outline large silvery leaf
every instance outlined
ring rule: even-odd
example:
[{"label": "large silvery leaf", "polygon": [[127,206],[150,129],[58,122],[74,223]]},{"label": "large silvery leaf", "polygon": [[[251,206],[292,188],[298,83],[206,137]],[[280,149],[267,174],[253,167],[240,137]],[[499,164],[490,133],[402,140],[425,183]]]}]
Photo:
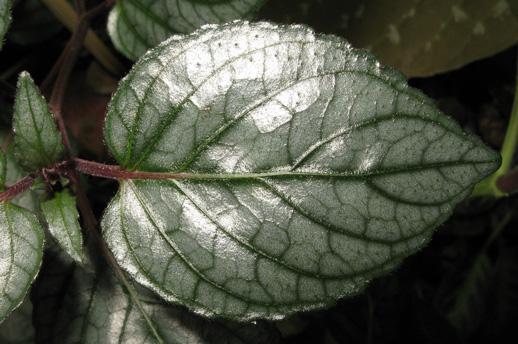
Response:
[{"label": "large silvery leaf", "polygon": [[30,285],[35,278],[39,270],[41,264],[44,240],[44,233],[36,217],[32,212],[9,203],[2,203],[0,206],[0,292],[0,322],[4,320],[13,309],[20,305]]},{"label": "large silvery leaf", "polygon": [[2,49],[4,36],[8,29],[11,19],[10,10],[12,1],[8,0],[0,0],[0,50]]},{"label": "large silvery leaf", "polygon": [[190,33],[204,24],[213,23],[224,23],[236,19],[252,19],[255,15],[255,11],[265,0],[120,0],[110,13],[108,25],[108,32],[116,48],[132,60],[138,59],[145,51],[159,43],[175,33]]},{"label": "large silvery leaf", "polygon": [[65,148],[63,144],[61,135],[57,129],[54,117],[48,110],[47,103],[40,93],[33,80],[27,72],[22,72],[19,78],[17,88],[13,119],[14,139],[15,142],[14,151],[21,167],[30,172],[47,167],[52,167],[53,164],[62,160],[65,155]]},{"label": "large silvery leaf", "polygon": [[129,295],[121,285],[109,267],[105,265],[103,260],[95,258],[96,254],[92,250],[88,253],[84,264],[75,264],[56,244],[47,252],[45,265],[32,293],[34,305],[34,318],[37,342],[46,344],[55,343],[75,343],[79,342],[107,344],[116,343],[157,343],[160,337],[161,343],[182,344],[214,344],[218,343],[233,344],[261,344],[278,342],[278,335],[272,328],[262,322],[255,325],[236,323],[228,321],[209,321],[193,314],[186,309],[166,304],[148,291],[139,287],[138,292],[142,306],[156,330],[154,333]]},{"label": "large silvery leaf", "polygon": [[328,306],[339,298],[360,292],[371,278],[392,271],[406,256],[420,249],[429,239],[435,227],[447,219],[456,203],[468,196],[474,184],[498,168],[500,157],[476,138],[464,134],[457,123],[437,111],[432,101],[416,90],[407,87],[405,77],[395,70],[382,68],[372,54],[355,50],[338,37],[316,36],[310,29],[299,26],[278,27],[267,23],[250,24],[239,22],[221,26],[208,26],[189,36],[174,37],[145,54],[121,84],[109,107],[105,125],[105,139],[112,153],[124,169],[153,173],[159,180],[146,179],[123,180],[103,219],[104,236],[120,265],[137,280],[168,300],[181,303],[201,314],[241,319],[280,318],[292,312]]}]

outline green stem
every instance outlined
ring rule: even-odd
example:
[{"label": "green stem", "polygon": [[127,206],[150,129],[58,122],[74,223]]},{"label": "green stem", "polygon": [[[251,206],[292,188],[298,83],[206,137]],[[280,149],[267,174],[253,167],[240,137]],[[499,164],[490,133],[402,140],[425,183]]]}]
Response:
[{"label": "green stem", "polygon": [[[514,191],[518,188],[518,181],[515,174],[510,174],[512,159],[513,158],[518,141],[518,62],[517,64],[517,75],[516,86],[512,110],[510,120],[507,129],[503,144],[501,149],[502,163],[500,167],[495,173],[476,185],[470,197],[484,196],[503,197]],[[505,179],[505,183],[499,182],[499,178]]]}]

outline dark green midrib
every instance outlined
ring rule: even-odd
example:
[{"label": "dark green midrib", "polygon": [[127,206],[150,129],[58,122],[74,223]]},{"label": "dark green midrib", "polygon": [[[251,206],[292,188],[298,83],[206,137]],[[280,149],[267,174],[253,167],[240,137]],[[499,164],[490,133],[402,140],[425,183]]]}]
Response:
[{"label": "dark green midrib", "polygon": [[156,180],[165,179],[192,180],[252,180],[264,178],[286,179],[307,178],[329,178],[338,179],[365,180],[373,177],[397,175],[403,173],[408,173],[458,166],[471,166],[479,164],[495,164],[498,160],[484,160],[480,161],[452,161],[409,166],[397,167],[389,169],[365,171],[366,172],[350,171],[339,173],[311,172],[277,171],[269,172],[245,173],[240,174],[224,173],[217,174],[192,173],[163,172],[149,171],[135,171],[136,173],[140,172],[150,174],[155,174],[161,176],[160,178],[146,177],[142,177],[128,178],[141,180],[150,179]]},{"label": "dark green midrib", "polygon": [[183,195],[211,222],[215,225],[229,238],[243,248],[263,258],[271,261],[285,269],[302,276],[321,279],[322,280],[331,280],[334,278],[341,279],[345,277],[343,275],[338,277],[334,276],[325,276],[319,273],[308,272],[285,262],[278,258],[271,255],[266,252],[255,247],[249,243],[230,232],[205,209],[199,204],[176,182],[175,186],[179,193]]},{"label": "dark green midrib", "polygon": [[[56,193],[55,197],[57,208],[58,213],[59,211],[59,216],[63,224],[63,228],[69,241],[70,247],[74,252],[75,258],[79,258],[81,261],[81,245],[77,246],[77,240],[72,239],[72,233],[74,230],[74,223],[69,221],[68,222],[68,217],[65,213],[68,205],[63,202],[63,193]],[[72,220],[77,222],[77,219]],[[63,192],[67,192],[65,189]]]}]

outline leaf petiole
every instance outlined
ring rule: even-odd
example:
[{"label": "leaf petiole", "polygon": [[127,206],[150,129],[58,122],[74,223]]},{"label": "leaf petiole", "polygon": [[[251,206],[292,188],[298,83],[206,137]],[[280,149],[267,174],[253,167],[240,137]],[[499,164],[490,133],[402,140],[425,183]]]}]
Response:
[{"label": "leaf petiole", "polygon": [[511,115],[502,147],[500,153],[502,157],[502,163],[500,167],[495,173],[476,185],[470,197],[485,196],[501,197],[506,196],[518,190],[518,173],[514,172],[510,172],[512,161],[518,141],[518,69],[517,72],[516,87]]},{"label": "leaf petiole", "polygon": [[4,192],[0,193],[0,203],[6,202],[15,197],[30,189],[34,183],[36,179],[34,175],[28,175],[14,184],[9,186]]}]

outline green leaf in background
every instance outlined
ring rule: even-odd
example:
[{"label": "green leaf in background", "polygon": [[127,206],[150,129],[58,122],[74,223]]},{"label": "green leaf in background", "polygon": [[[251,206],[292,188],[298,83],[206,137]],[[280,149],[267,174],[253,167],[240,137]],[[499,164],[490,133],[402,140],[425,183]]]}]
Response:
[{"label": "green leaf in background", "polygon": [[119,0],[109,15],[108,32],[116,48],[132,60],[137,60],[145,51],[159,43],[175,33],[190,33],[202,25],[210,23],[224,23],[236,19],[251,19],[255,17],[257,9],[265,0]]},{"label": "green leaf in background", "polygon": [[439,112],[432,101],[418,91],[407,87],[403,74],[381,66],[371,53],[356,50],[336,36],[317,36],[307,27],[237,22],[220,26],[208,26],[188,36],[172,38],[145,54],[122,82],[110,105],[105,124],[105,140],[114,157],[127,170],[165,173],[160,180],[125,180],[106,211],[102,224],[105,238],[120,265],[141,283],[170,301],[180,302],[200,314],[247,320],[257,318],[277,319],[294,312],[330,306],[339,298],[360,293],[372,278],[394,270],[406,256],[425,246],[435,228],[449,217],[457,203],[469,195],[474,184],[493,172],[500,164],[499,156],[477,138],[464,134],[457,123]]},{"label": "green leaf in background", "polygon": [[487,308],[486,301],[495,298],[489,292],[489,287],[495,278],[494,267],[488,255],[484,251],[476,256],[472,266],[467,270],[462,282],[457,291],[452,296],[455,301],[448,313],[448,319],[457,329],[459,334],[465,337],[481,326],[483,326],[483,315]]},{"label": "green leaf in background", "polygon": [[41,208],[44,216],[48,224],[50,232],[68,254],[75,260],[81,262],[83,259],[83,244],[82,240],[81,229],[78,222],[79,214],[76,207],[76,198],[69,189],[62,189],[64,190],[55,192],[50,195],[45,195],[44,199],[41,203]]},{"label": "green leaf in background", "polygon": [[21,304],[30,285],[35,278],[39,270],[42,260],[42,256],[44,241],[44,233],[38,220],[34,214],[27,210],[10,203],[5,203],[0,205],[0,306],[0,322],[4,320],[10,312]]},{"label": "green leaf in background", "polygon": [[65,156],[65,148],[63,144],[61,135],[57,129],[54,117],[49,111],[46,101],[41,95],[33,80],[27,72],[22,72],[19,77],[16,96],[13,120],[14,138],[15,143],[14,150],[21,167],[30,172],[47,167],[52,167],[53,164],[62,160]]},{"label": "green leaf in background", "polygon": [[8,0],[0,0],[0,50],[2,49],[4,36],[8,30],[11,19],[11,17],[10,10],[12,1]]},{"label": "green leaf in background", "polygon": [[7,161],[4,153],[0,148],[0,192],[4,191],[5,189],[5,185],[7,166]]},{"label": "green leaf in background", "polygon": [[20,306],[10,314],[8,318],[0,325],[0,343],[5,344],[34,344],[34,329],[32,325],[32,304],[27,297]]},{"label": "green leaf in background", "polygon": [[308,24],[320,32],[327,32],[342,36],[356,47],[367,49],[377,54],[384,65],[392,66],[402,71],[409,77],[428,76],[458,68],[476,60],[493,55],[515,44],[518,40],[518,0],[479,0],[475,1],[453,0],[400,0],[396,1],[374,0],[325,0],[278,0],[266,2],[260,11],[259,18],[287,23],[299,22]]},{"label": "green leaf in background", "polygon": [[509,3],[516,0],[480,0],[476,1],[450,0],[429,1],[425,0],[406,0],[395,3],[381,0],[372,0],[364,2],[350,2],[351,9],[345,18],[344,29],[338,32],[358,47],[364,47],[378,55],[382,63],[398,68],[408,76],[427,76],[461,67],[473,61],[490,56],[509,47],[518,41],[518,17],[511,11]]},{"label": "green leaf in background", "polygon": [[[114,343],[153,343],[158,342],[136,305],[132,301],[111,270],[102,259],[92,259],[95,253],[87,250],[87,257],[84,264],[74,264],[67,255],[55,245],[46,252],[46,260],[40,276],[33,290],[32,297],[34,304],[34,318],[37,342],[46,344],[79,342],[107,344]],[[149,316],[163,342],[179,344],[196,343],[257,344],[278,343],[278,336],[273,327],[263,323],[251,324],[243,324],[226,321],[209,321],[192,314],[188,310],[166,304],[148,291],[140,287],[139,292],[142,306]]]}]

